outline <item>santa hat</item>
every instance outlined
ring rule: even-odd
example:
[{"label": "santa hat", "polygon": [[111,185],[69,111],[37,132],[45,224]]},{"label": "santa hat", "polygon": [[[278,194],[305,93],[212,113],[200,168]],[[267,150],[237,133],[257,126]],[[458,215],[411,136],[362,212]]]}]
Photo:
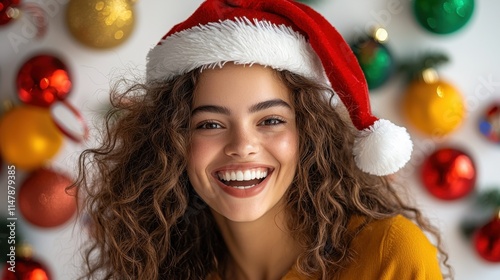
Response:
[{"label": "santa hat", "polygon": [[389,121],[377,118],[371,113],[367,83],[356,58],[348,45],[335,28],[322,16],[306,5],[290,0],[206,0],[187,20],[173,27],[148,54],[147,73],[147,81],[166,81],[195,69],[221,66],[228,61],[238,64],[258,64],[271,67],[278,70],[287,70],[317,81],[329,84],[345,106],[354,125],[359,132],[354,143],[353,153],[357,166],[365,172],[376,175],[387,175],[398,171],[410,158],[412,150],[412,143],[406,129],[395,125]]}]

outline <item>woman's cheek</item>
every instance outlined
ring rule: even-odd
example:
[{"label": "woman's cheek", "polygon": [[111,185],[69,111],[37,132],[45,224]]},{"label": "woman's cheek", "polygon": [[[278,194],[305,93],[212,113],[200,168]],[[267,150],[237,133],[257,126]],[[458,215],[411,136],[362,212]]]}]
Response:
[{"label": "woman's cheek", "polygon": [[204,146],[206,142],[202,141],[201,141],[200,137],[193,136],[191,140],[190,147],[190,152],[189,150],[190,155],[190,159],[195,158],[196,158],[199,153],[203,151],[203,146]]},{"label": "woman's cheek", "polygon": [[291,159],[298,156],[298,135],[293,131],[286,131],[288,132],[275,136],[269,143],[268,147],[271,147],[268,149],[274,150],[275,153],[281,157],[285,157]]}]

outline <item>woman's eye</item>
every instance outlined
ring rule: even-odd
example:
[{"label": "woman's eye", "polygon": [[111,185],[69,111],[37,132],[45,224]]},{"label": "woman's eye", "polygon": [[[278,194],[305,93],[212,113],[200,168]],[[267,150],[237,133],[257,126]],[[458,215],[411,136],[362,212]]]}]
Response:
[{"label": "woman's eye", "polygon": [[265,126],[270,126],[277,125],[285,123],[285,120],[281,119],[282,118],[272,117],[274,118],[269,118],[264,120],[259,124]]},{"label": "woman's eye", "polygon": [[200,124],[195,128],[198,129],[219,129],[223,127],[219,124],[215,122],[204,122]]}]

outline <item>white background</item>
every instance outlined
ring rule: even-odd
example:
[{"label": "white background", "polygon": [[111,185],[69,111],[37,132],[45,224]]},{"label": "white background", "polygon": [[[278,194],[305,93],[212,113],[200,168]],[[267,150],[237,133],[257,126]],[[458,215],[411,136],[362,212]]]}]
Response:
[{"label": "white background", "polygon": [[[500,187],[500,146],[495,146],[484,140],[477,130],[477,119],[486,105],[494,99],[500,99],[500,47],[499,22],[500,1],[477,0],[473,17],[465,28],[454,34],[442,36],[432,34],[420,27],[413,18],[410,0],[323,0],[310,4],[320,12],[349,40],[359,35],[376,22],[386,27],[390,36],[389,46],[396,60],[410,58],[428,51],[443,51],[450,56],[451,62],[440,68],[440,75],[462,91],[466,99],[468,117],[460,129],[445,140],[427,139],[413,131],[415,150],[411,163],[404,170],[406,184],[413,195],[417,204],[442,231],[444,241],[458,280],[483,279],[500,279],[500,264],[491,264],[483,261],[476,255],[471,244],[460,235],[459,226],[465,214],[472,208],[473,196],[453,202],[439,201],[427,193],[420,184],[416,174],[423,159],[436,148],[442,145],[450,145],[465,149],[475,161],[478,173],[477,189],[481,190],[491,186]],[[25,60],[33,54],[48,51],[56,54],[66,62],[72,73],[74,86],[69,100],[81,110],[90,123],[98,121],[107,103],[107,89],[112,78],[131,69],[143,71],[147,52],[173,25],[187,18],[202,1],[198,0],[185,0],[139,1],[135,4],[136,26],[131,38],[121,46],[108,50],[93,50],[80,44],[67,32],[64,15],[66,0],[38,0],[40,4],[50,9],[48,34],[42,39],[28,38],[24,30],[26,23],[21,20],[0,28],[0,99],[16,99],[14,79],[18,69]],[[42,229],[31,226],[19,217],[21,230],[35,249],[35,257],[44,261],[58,280],[75,279],[80,267],[78,245],[83,235],[80,221],[74,221],[55,229]],[[398,98],[404,90],[403,78],[395,76],[386,85],[371,94],[373,110],[380,117],[386,118],[400,124],[405,124],[399,111]],[[67,141],[50,165],[74,173],[76,156],[85,146]],[[9,41],[8,33],[27,37],[29,43],[14,46]],[[0,192],[6,193],[5,164],[2,168]],[[21,172],[17,174],[18,186],[26,175]],[[4,213],[7,207],[2,206],[0,214]]]}]

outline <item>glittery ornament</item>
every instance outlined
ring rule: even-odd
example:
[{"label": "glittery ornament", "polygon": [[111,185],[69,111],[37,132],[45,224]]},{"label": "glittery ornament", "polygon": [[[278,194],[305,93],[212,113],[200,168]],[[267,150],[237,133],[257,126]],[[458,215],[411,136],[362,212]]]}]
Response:
[{"label": "glittery ornament", "polygon": [[440,199],[447,200],[455,200],[467,196],[475,187],[477,173],[474,162],[469,155],[457,149],[449,148],[443,148],[437,150],[428,157],[423,163],[421,171],[421,179],[424,185],[431,194]]},{"label": "glittery ornament", "polygon": [[20,5],[21,0],[0,0],[0,26],[8,24],[13,19],[17,17],[19,13],[19,9],[15,7]]},{"label": "glittery ornament", "polygon": [[500,103],[494,103],[489,106],[481,117],[479,123],[479,129],[482,134],[490,141],[497,144],[500,144]]},{"label": "glittery ornament", "polygon": [[37,168],[44,164],[54,156],[59,150],[63,142],[63,136],[53,122],[49,109],[35,106],[24,105],[16,107],[7,112],[0,120],[0,151],[4,160],[9,164],[13,164],[18,168],[26,170]]},{"label": "glittery ornament", "polygon": [[365,75],[369,89],[375,89],[381,86],[388,80],[394,69],[394,62],[393,57],[388,47],[384,43],[387,39],[387,32],[383,28],[379,28],[374,31],[372,35],[361,38],[351,46]]},{"label": "glittery ornament", "polygon": [[20,100],[27,104],[44,107],[48,107],[57,100],[64,100],[68,95],[72,87],[72,83],[68,69],[61,60],[54,56],[46,54],[40,54],[29,59],[23,64],[18,73],[16,83],[17,81],[18,95]]},{"label": "glittery ornament", "polygon": [[135,21],[133,2],[129,0],[71,0],[67,5],[66,19],[67,25],[72,35],[79,41],[85,45],[94,48],[103,49],[115,47],[121,44],[128,39],[133,29]]},{"label": "glittery ornament", "polygon": [[473,238],[473,242],[476,250],[480,257],[487,261],[491,262],[500,263],[500,211],[498,211],[496,215],[487,223],[476,231]]},{"label": "glittery ornament", "polygon": [[24,218],[32,224],[44,228],[60,226],[70,220],[76,212],[76,196],[66,192],[66,187],[70,186],[72,181],[67,175],[46,168],[42,168],[36,170],[29,174],[28,178],[24,181],[20,188],[18,201],[20,210]]},{"label": "glittery ornament", "polygon": [[420,25],[431,32],[438,34],[447,34],[455,32],[465,26],[472,16],[474,8],[474,0],[415,0],[413,7],[415,16]]}]

